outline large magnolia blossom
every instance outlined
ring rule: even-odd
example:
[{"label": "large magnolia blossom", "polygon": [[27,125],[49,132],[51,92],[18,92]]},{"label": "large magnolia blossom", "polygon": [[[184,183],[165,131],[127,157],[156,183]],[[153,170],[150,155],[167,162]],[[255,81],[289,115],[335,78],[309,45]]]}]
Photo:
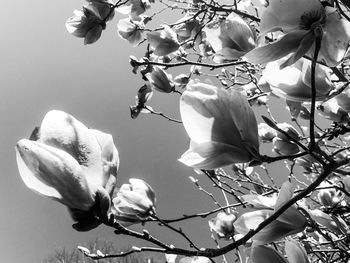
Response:
[{"label": "large magnolia blossom", "polygon": [[38,140],[21,139],[16,146],[17,163],[20,175],[27,187],[39,194],[57,201],[67,206],[72,214],[73,219],[79,221],[80,217],[86,212],[92,209],[98,198],[100,206],[102,199],[107,200],[105,213],[108,209],[110,201],[109,196],[112,192],[115,184],[116,176],[119,165],[119,156],[111,135],[89,128],[69,114],[62,111],[53,110],[47,113],[42,122],[38,132],[34,137]]},{"label": "large magnolia blossom", "polygon": [[191,140],[189,149],[181,156],[180,161],[191,167],[201,169],[213,169],[236,163],[248,162],[259,156],[259,140],[257,123],[254,113],[245,97],[235,90],[230,91],[203,83],[190,84],[181,97],[180,104],[180,112],[185,129]]},{"label": "large magnolia blossom", "polygon": [[285,34],[281,39],[265,46],[260,47],[248,53],[246,57],[251,63],[264,63],[278,59],[289,54],[293,54],[285,64],[286,65],[292,64],[309,51],[309,56],[313,56],[314,50],[313,44],[316,36],[315,29],[317,28],[322,29],[322,35],[321,48],[319,54],[318,59],[324,62],[331,67],[338,65],[344,57],[347,51],[350,38],[350,23],[338,13],[336,9],[329,7],[324,8],[321,4],[319,0],[270,0],[268,5],[261,18],[261,35],[280,30]]},{"label": "large magnolia blossom", "polygon": [[[302,101],[311,100],[312,95],[311,80],[311,61],[302,58],[293,65],[280,69],[280,66],[288,59],[285,57],[273,62],[268,63],[263,73],[263,80],[268,83],[272,92],[276,95],[291,101],[304,102]],[[316,100],[321,100],[325,98],[334,87],[331,81],[331,70],[325,66],[317,64],[315,77],[316,95]]]}]

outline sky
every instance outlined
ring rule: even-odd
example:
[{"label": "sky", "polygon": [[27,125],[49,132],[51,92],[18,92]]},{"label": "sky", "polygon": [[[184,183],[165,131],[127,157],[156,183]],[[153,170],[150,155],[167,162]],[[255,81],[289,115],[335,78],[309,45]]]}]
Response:
[{"label": "sky", "polygon": [[[157,200],[157,210],[160,217],[168,218],[196,211],[206,211],[213,206],[198,192],[193,193],[194,188],[187,177],[194,172],[176,160],[188,148],[188,140],[182,125],[169,122],[157,116],[143,115],[136,120],[130,118],[129,105],[133,104],[137,90],[144,84],[139,76],[132,73],[128,61],[129,55],[142,56],[142,50],[133,48],[118,37],[116,28],[117,20],[123,18],[120,14],[108,25],[101,38],[95,45],[83,46],[83,40],[69,35],[63,23],[73,14],[73,10],[82,8],[83,1],[21,0],[3,2],[1,7],[2,33],[0,44],[0,169],[1,173],[0,196],[0,248],[2,262],[31,263],[41,262],[48,254],[64,247],[73,248],[97,237],[115,242],[117,246],[126,247],[132,240],[126,237],[114,235],[112,229],[101,227],[87,233],[79,233],[71,228],[72,221],[64,206],[49,199],[41,197],[27,189],[19,175],[16,164],[14,146],[19,139],[28,137],[35,126],[40,124],[46,112],[53,109],[66,111],[88,126],[112,134],[120,155],[121,165],[117,185],[125,184],[131,176],[145,179],[156,190]],[[179,119],[178,104],[178,93],[171,96],[155,93],[150,104],[155,108]],[[207,244],[214,245],[204,233],[207,225],[198,224],[194,229],[192,222],[187,225],[189,231]],[[173,241],[170,236],[165,234],[163,238]]]},{"label": "sky", "polygon": [[[69,35],[63,23],[72,15],[74,9],[80,9],[84,1],[20,0],[3,2],[1,10],[2,38],[0,42],[0,167],[1,174],[0,193],[0,248],[2,262],[31,263],[41,262],[50,253],[64,247],[71,249],[96,238],[113,241],[120,249],[139,242],[124,236],[116,236],[111,229],[102,226],[88,233],[81,233],[72,229],[72,221],[64,206],[34,193],[27,189],[19,175],[16,164],[14,147],[17,141],[23,138],[28,138],[34,127],[40,124],[46,112],[53,109],[62,110],[71,114],[87,126],[112,134],[120,155],[121,163],[117,185],[127,183],[128,178],[135,177],[143,179],[149,183],[156,192],[158,216],[165,219],[198,212],[208,211],[214,207],[211,200],[196,189],[187,177],[196,175],[191,169],[176,161],[187,148],[189,141],[182,125],[166,121],[159,116],[141,115],[136,121],[130,118],[129,105],[133,104],[137,90],[144,84],[139,75],[132,74],[128,61],[129,55],[142,56],[142,49],[134,48],[118,37],[116,27],[118,19],[125,18],[119,14],[107,27],[99,41],[93,45],[83,46],[83,40]],[[153,108],[176,118],[180,118],[178,106],[179,94],[170,95],[155,93],[150,103]],[[194,236],[200,246],[216,247],[210,237],[206,221],[192,220],[181,225],[185,231]],[[159,231],[155,224],[150,226],[150,232],[170,243],[184,247],[184,242],[165,231]]]}]

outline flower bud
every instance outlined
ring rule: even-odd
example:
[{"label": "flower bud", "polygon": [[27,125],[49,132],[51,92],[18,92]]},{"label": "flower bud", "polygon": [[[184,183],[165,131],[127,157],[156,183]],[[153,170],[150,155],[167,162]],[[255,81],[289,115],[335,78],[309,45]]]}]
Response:
[{"label": "flower bud", "polygon": [[300,151],[299,150],[298,146],[294,143],[287,140],[284,140],[277,137],[275,137],[272,142],[274,147],[273,149],[277,154],[282,155],[291,155],[296,154]]},{"label": "flower bud", "polygon": [[146,219],[150,216],[155,213],[155,200],[156,202],[155,194],[152,188],[144,181],[140,179],[132,178],[129,180],[130,184],[123,184],[119,190],[116,194],[116,197],[112,200],[114,205],[112,209],[116,219],[122,224],[126,226],[133,224],[138,223]]},{"label": "flower bud", "polygon": [[[298,141],[300,140],[300,136],[297,130],[291,125],[287,123],[278,123],[277,126],[279,128],[288,134],[289,136],[290,137]],[[288,141],[291,139],[287,137],[287,136],[282,133],[278,131],[277,132],[277,137],[280,139]]]},{"label": "flower bud", "polygon": [[154,67],[154,69],[151,74],[147,74],[147,78],[155,89],[160,92],[166,93],[170,93],[174,91],[175,86],[172,80],[172,76],[166,73],[165,71],[158,67]]}]

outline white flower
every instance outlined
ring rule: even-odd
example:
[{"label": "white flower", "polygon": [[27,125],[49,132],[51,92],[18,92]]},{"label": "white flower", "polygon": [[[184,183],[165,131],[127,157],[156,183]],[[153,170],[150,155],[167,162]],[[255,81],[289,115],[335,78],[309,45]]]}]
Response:
[{"label": "white flower", "polygon": [[155,194],[151,186],[141,179],[131,178],[129,180],[130,184],[123,184],[117,193],[117,196],[112,200],[114,205],[112,209],[117,220],[121,223],[126,226],[136,223],[138,223],[142,220],[146,219],[155,212],[155,200],[156,202]]},{"label": "white flower", "polygon": [[119,159],[118,152],[114,145],[112,136],[97,130],[89,129],[83,124],[70,115],[62,111],[53,110],[47,113],[42,122],[38,134],[33,137],[38,137],[37,141],[25,139],[20,140],[16,146],[17,161],[19,172],[26,186],[35,192],[60,202],[68,207],[72,214],[73,219],[78,219],[79,211],[89,211],[94,205],[97,198],[108,199],[108,195],[113,191],[117,172],[119,165]]},{"label": "white flower", "polygon": [[314,52],[315,28],[322,29],[322,36],[321,47],[318,59],[325,62],[328,66],[333,67],[339,64],[344,57],[347,51],[350,38],[350,23],[337,12],[336,9],[329,7],[324,8],[318,0],[270,0],[268,6],[261,16],[261,35],[279,30],[285,34],[281,39],[270,44],[255,49],[248,53],[246,57],[251,63],[264,63],[276,60],[292,53],[285,65],[291,65],[309,51],[312,57]]},{"label": "white flower", "polygon": [[234,13],[229,14],[224,21],[216,21],[209,24],[205,27],[206,36],[208,41],[212,47],[215,52],[215,62],[221,63],[222,61],[236,59],[242,56],[255,47],[256,35],[254,30],[238,15]]},{"label": "white flower", "polygon": [[190,167],[202,169],[212,169],[236,163],[248,162],[259,158],[259,140],[257,123],[253,112],[246,98],[237,91],[229,91],[206,84],[203,83],[189,84],[187,89],[181,97],[180,104],[180,112],[185,129],[191,140],[190,149],[181,156],[180,161]]},{"label": "white flower", "polygon": [[[268,63],[263,73],[263,78],[270,86],[272,92],[278,96],[293,101],[303,102],[307,100],[311,100],[312,95],[311,82],[311,61],[302,58],[293,65],[280,69],[281,64],[283,64],[288,58],[283,58],[276,61]],[[315,77],[316,95],[316,100],[321,100],[325,98],[334,87],[331,81],[330,75],[331,71],[330,69],[322,65],[317,64]]]},{"label": "white flower", "polygon": [[164,25],[163,26],[164,29],[160,31],[156,31],[147,33],[147,39],[151,46],[154,50],[154,54],[158,56],[164,56],[169,54],[179,49],[180,45],[178,41],[176,33],[168,26]]}]

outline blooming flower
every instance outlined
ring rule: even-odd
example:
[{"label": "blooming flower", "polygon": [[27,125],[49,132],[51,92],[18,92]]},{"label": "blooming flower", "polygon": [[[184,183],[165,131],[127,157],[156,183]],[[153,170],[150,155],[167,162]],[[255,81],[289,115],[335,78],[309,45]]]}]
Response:
[{"label": "blooming flower", "polygon": [[141,179],[131,178],[129,180],[130,184],[123,184],[117,193],[115,198],[112,200],[114,205],[112,208],[113,213],[119,222],[126,226],[136,223],[138,223],[142,220],[147,219],[150,215],[154,214],[155,204],[156,199],[155,194],[151,186]]},{"label": "blooming flower", "polygon": [[202,83],[188,85],[186,90],[181,97],[180,104],[180,112],[185,129],[191,140],[190,149],[181,156],[180,161],[190,167],[202,169],[213,169],[235,163],[249,162],[256,158],[259,158],[259,141],[257,124],[254,113],[251,108],[245,97],[235,90],[229,91],[206,84]]},{"label": "blooming flower", "polygon": [[180,47],[180,43],[178,41],[176,33],[172,30],[169,26],[163,25],[164,30],[160,31],[156,31],[147,33],[147,39],[151,46],[154,50],[154,54],[158,56],[164,56],[169,54],[175,51]]},{"label": "blooming flower", "polygon": [[[264,244],[276,241],[282,238],[302,231],[305,227],[306,219],[298,210],[295,206],[291,206],[276,219],[255,235],[252,238],[256,244]],[[247,196],[243,199],[251,204],[255,205],[258,210],[244,213],[240,216],[237,219],[233,224],[237,232],[244,235],[248,233],[252,229],[256,229],[259,225],[273,214],[288,201],[292,198],[293,193],[291,184],[287,182],[282,185],[280,192],[274,205],[274,210],[267,207],[269,209],[261,209],[262,205],[258,203],[264,199],[260,197],[254,198]],[[273,201],[272,197],[270,201]],[[268,205],[269,202],[265,203]]]},{"label": "blooming flower", "polygon": [[150,9],[150,2],[154,2],[155,1],[143,0],[128,0],[127,3],[117,8],[117,11],[122,14],[129,15],[134,20],[138,20],[140,15],[144,13],[149,7]]},{"label": "blooming flower", "polygon": [[138,45],[142,39],[142,34],[141,36],[143,24],[136,21],[134,21],[129,18],[119,20],[117,25],[118,31],[119,36],[127,41],[134,46]]},{"label": "blooming flower", "polygon": [[[280,69],[280,65],[285,62],[287,58],[281,58],[283,59],[268,63],[263,73],[263,78],[270,86],[272,92],[276,95],[292,101],[297,101],[302,102],[306,100],[311,100],[312,95],[311,82],[311,61],[303,58],[299,60],[293,65]],[[330,78],[330,69],[322,65],[317,64],[315,77],[316,95],[316,100],[323,100],[334,87]]]},{"label": "blooming flower", "polygon": [[223,61],[228,60],[236,59],[242,56],[255,47],[256,35],[254,30],[238,15],[234,13],[229,14],[224,21],[216,21],[209,24],[205,27],[206,38],[212,47],[215,52],[215,56],[214,61],[219,63]]},{"label": "blooming flower", "polygon": [[[28,188],[44,196],[60,202],[68,207],[74,220],[79,221],[86,211],[90,211],[99,197],[108,199],[113,190],[119,163],[118,152],[114,145],[112,136],[97,130],[89,129],[83,124],[70,115],[62,111],[53,110],[47,113],[42,122],[40,128],[37,141],[23,139],[18,142],[16,146],[17,163],[20,175]],[[107,205],[109,209],[110,199]]]},{"label": "blooming flower", "polygon": [[261,16],[261,35],[278,30],[282,31],[285,35],[279,40],[268,45],[257,48],[249,53],[246,57],[251,63],[264,63],[276,60],[287,55],[292,54],[288,61],[284,65],[291,65],[309,51],[312,57],[314,50],[313,45],[316,33],[315,32],[316,28],[322,29],[322,35],[321,48],[319,54],[318,59],[326,63],[328,66],[333,67],[340,63],[347,51],[350,38],[350,23],[337,12],[336,9],[329,7],[324,8],[318,0],[270,0],[268,6]]},{"label": "blooming flower", "polygon": [[114,10],[112,7],[112,2],[108,0],[89,0],[88,5],[84,6],[82,11],[76,10],[74,12],[74,16],[70,17],[67,21],[65,25],[68,32],[73,35],[77,37],[84,38],[84,44],[91,44],[97,41],[100,37],[103,30],[105,29],[107,21],[113,18],[114,14]]},{"label": "blooming flower", "polygon": [[208,221],[210,229],[216,233],[220,238],[224,238],[228,239],[233,236],[234,232],[233,222],[236,220],[236,216],[233,214],[228,214],[224,212],[219,212],[216,217]]}]

